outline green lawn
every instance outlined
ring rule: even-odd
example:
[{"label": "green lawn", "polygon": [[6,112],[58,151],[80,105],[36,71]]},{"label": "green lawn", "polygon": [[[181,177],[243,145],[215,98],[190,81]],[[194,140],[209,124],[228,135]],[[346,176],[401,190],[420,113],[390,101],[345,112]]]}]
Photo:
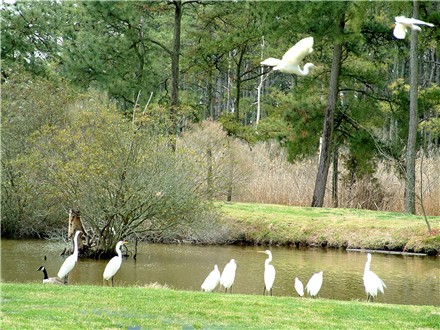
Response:
[{"label": "green lawn", "polygon": [[297,207],[276,205],[237,203],[220,203],[219,206],[223,213],[223,222],[230,226],[236,240],[240,240],[253,244],[294,244],[316,246],[358,248],[419,252],[434,254],[440,254],[440,216],[428,218],[434,233],[428,233],[426,224],[423,217],[401,213],[374,211],[355,209],[344,209]]},{"label": "green lawn", "polygon": [[174,329],[219,329],[223,328],[234,329],[380,329],[440,329],[440,307],[380,304],[352,301],[283,297],[276,297],[181,291],[135,287],[57,286],[38,284],[1,283],[2,329],[126,329],[130,327],[145,329],[159,328]]}]

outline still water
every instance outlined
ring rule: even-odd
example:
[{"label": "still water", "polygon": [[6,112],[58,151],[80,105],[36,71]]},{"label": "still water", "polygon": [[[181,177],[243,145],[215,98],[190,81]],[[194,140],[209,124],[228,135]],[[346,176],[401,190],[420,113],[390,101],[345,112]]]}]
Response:
[{"label": "still water", "polygon": [[[115,286],[143,286],[154,283],[182,290],[200,290],[200,286],[215,264],[217,263],[221,272],[228,261],[232,258],[236,259],[237,269],[233,292],[240,294],[263,294],[263,278],[265,254],[256,253],[263,247],[245,246],[202,246],[178,245],[139,244],[136,261],[132,258],[124,259],[122,266],[115,278]],[[272,294],[279,296],[296,296],[293,279],[297,276],[305,285],[314,272],[324,271],[324,281],[319,297],[342,300],[366,300],[362,278],[367,254],[362,252],[349,252],[341,250],[306,249],[279,247],[270,247],[274,257],[272,263],[276,269],[276,277]],[[405,256],[373,253],[372,258],[371,270],[380,276],[387,286],[384,296],[379,293],[376,301],[387,303],[427,305],[440,306],[440,257]],[[59,255],[66,245],[61,243],[38,240],[1,240],[1,281],[6,282],[35,282],[42,281],[43,273],[36,271],[39,266],[44,265],[50,276],[55,276],[64,259]],[[107,261],[80,259],[69,276],[69,284],[78,285],[102,285],[102,274]]]}]

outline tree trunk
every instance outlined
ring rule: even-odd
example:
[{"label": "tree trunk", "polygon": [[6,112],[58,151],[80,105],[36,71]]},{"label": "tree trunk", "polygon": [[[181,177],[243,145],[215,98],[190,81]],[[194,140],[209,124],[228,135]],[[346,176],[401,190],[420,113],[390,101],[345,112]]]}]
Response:
[{"label": "tree trunk", "polygon": [[[178,134],[177,119],[177,111],[179,103],[179,69],[180,49],[181,41],[180,43],[181,33],[181,22],[183,11],[183,4],[181,0],[174,0],[173,3],[175,7],[174,28],[173,45],[173,49],[171,53],[172,80],[171,101],[170,118],[171,116],[172,128],[173,134]],[[175,149],[175,143],[172,148]]]},{"label": "tree trunk", "polygon": [[244,55],[246,51],[246,44],[243,49],[240,50],[240,53],[238,61],[236,64],[236,90],[235,111],[235,118],[238,123],[240,120],[240,108],[241,88],[242,80],[241,75],[242,65],[244,57]]},{"label": "tree trunk", "polygon": [[[333,58],[331,72],[328,102],[325,115],[323,131],[323,136],[319,162],[312,202],[311,207],[322,207],[324,202],[325,192],[330,162],[332,146],[332,137],[334,114],[338,98],[339,78],[342,56],[342,41],[337,41],[333,49]],[[344,15],[342,15],[340,23],[341,32],[344,27]]]},{"label": "tree trunk", "polygon": [[339,153],[338,146],[334,146],[333,157],[333,163],[332,188],[332,203],[334,208],[336,208],[339,206],[338,203],[339,198],[338,193],[338,167]]},{"label": "tree trunk", "polygon": [[[418,31],[412,30],[411,35],[410,58],[410,103],[409,126],[407,145],[406,166],[406,180],[405,203],[405,208],[407,213],[415,214],[416,210],[415,205],[415,170],[416,148],[417,129],[418,119],[418,108],[417,104],[418,92],[418,64],[417,57]],[[418,4],[416,0],[413,0],[413,17],[418,18]]]}]

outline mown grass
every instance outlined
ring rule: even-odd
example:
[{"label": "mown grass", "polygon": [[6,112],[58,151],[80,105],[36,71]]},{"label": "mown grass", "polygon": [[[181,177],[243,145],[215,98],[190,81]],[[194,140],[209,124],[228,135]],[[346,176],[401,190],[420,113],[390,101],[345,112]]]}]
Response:
[{"label": "mown grass", "polygon": [[284,297],[275,297],[181,291],[135,287],[116,288],[92,286],[55,286],[39,284],[26,284],[2,283],[2,329],[107,329],[133,328],[144,329],[191,329],[195,328],[216,329],[222,328],[239,329],[379,329],[438,329],[440,324],[440,308],[431,306],[422,306],[381,304],[352,301],[337,301],[333,300]]},{"label": "mown grass", "polygon": [[428,217],[433,231],[429,233],[423,217],[401,213],[363,210],[357,209],[296,207],[279,205],[241,203],[223,203],[219,205],[223,213],[223,221],[232,228],[233,239],[252,244],[290,244],[310,246],[320,246],[340,248],[359,248],[414,252],[422,252],[435,255],[440,253],[440,216],[434,216]]}]

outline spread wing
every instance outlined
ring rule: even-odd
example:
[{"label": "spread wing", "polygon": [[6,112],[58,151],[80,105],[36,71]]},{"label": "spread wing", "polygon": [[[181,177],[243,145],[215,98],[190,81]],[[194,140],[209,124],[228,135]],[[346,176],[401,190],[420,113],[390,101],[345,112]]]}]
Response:
[{"label": "spread wing", "polygon": [[313,52],[313,37],[309,37],[302,39],[298,42],[292,47],[283,55],[282,60],[288,64],[293,65],[299,65],[302,60],[303,60],[305,56]]},{"label": "spread wing", "polygon": [[415,24],[422,25],[426,25],[432,27],[434,26],[434,24],[426,22],[416,19],[412,18],[408,18],[404,16],[399,16],[395,17],[395,22],[407,25],[411,25]]},{"label": "spread wing", "polygon": [[269,58],[265,60],[260,63],[261,65],[272,66],[277,66],[279,64],[280,60],[275,58]]}]

